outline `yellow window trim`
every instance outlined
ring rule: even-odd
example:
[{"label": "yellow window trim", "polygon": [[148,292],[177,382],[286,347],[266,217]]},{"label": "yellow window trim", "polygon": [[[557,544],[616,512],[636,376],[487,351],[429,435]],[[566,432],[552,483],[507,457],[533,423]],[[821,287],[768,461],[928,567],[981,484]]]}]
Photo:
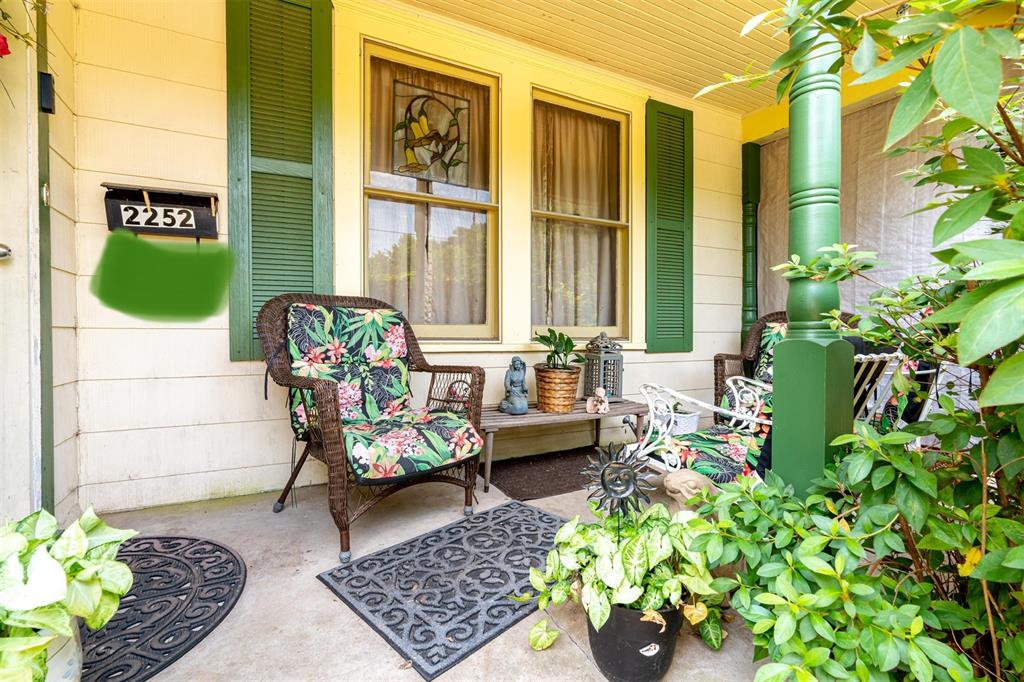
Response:
[{"label": "yellow window trim", "polygon": [[[499,134],[500,76],[460,65],[424,54],[411,51],[364,37],[362,42],[363,64],[363,140],[362,151],[363,173],[363,292],[369,292],[369,204],[370,198],[395,200],[419,204],[433,204],[485,213],[487,221],[487,299],[485,305],[485,323],[476,325],[415,324],[416,333],[420,338],[440,341],[447,340],[497,342],[500,336],[500,278],[498,253],[500,216],[499,196],[500,138]],[[370,183],[371,162],[369,151],[371,147],[371,60],[375,57],[487,86],[489,90],[489,156],[488,193],[492,201],[482,202],[374,187]]]},{"label": "yellow window trim", "polygon": [[[573,327],[557,327],[563,332],[576,339],[588,338],[604,332],[613,338],[628,339],[630,328],[629,292],[632,280],[630,249],[631,220],[629,211],[631,194],[630,173],[630,113],[546,89],[534,87],[532,93],[534,101],[542,101],[618,122],[620,139],[619,158],[620,183],[619,210],[620,221],[610,220],[540,210],[532,208],[533,166],[532,157],[533,147],[531,138],[531,219],[551,219],[590,225],[618,228],[617,247],[616,324],[611,326]],[[550,325],[531,325],[534,333],[545,332]]]}]

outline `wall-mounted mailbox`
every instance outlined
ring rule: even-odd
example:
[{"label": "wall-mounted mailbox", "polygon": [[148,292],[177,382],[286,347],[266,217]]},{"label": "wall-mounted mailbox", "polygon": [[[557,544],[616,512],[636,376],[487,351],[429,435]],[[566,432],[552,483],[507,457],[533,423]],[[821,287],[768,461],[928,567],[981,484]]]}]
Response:
[{"label": "wall-mounted mailbox", "polygon": [[106,183],[101,184],[106,190],[105,199],[108,230],[125,229],[136,233],[193,238],[217,239],[218,196],[214,193],[205,193],[138,187]]}]

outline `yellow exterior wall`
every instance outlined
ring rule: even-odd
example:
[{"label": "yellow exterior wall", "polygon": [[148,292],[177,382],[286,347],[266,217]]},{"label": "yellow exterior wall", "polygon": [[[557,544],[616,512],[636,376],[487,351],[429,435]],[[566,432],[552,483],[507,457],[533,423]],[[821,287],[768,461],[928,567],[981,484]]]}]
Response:
[{"label": "yellow exterior wall", "polygon": [[[774,136],[788,128],[789,102],[785,101],[758,110],[744,116],[742,120],[742,133],[743,141],[763,141]],[[866,84],[853,86],[849,84],[859,76],[855,73],[846,70],[842,75],[843,86],[841,95],[843,108],[860,103],[865,103],[881,97],[885,97],[892,93],[907,79],[909,72],[903,72]]]},{"label": "yellow exterior wall", "polygon": [[[198,324],[140,322],[103,308],[87,290],[106,236],[101,181],[215,191],[225,207],[227,195],[224,5],[217,0],[79,0],[77,60],[77,304],[81,503],[109,510],[278,489],[287,477],[290,437],[282,392],[272,385],[269,402],[262,399],[263,363],[229,361],[227,312]],[[482,365],[487,373],[486,403],[500,400],[502,376],[514,352],[533,364],[543,356],[529,343],[530,133],[532,87],[540,87],[628,112],[631,116],[630,177],[631,194],[630,329],[625,371],[628,393],[644,381],[660,381],[705,399],[711,396],[713,354],[738,349],[741,286],[740,231],[740,117],[488,34],[387,3],[336,0],[334,18],[335,286],[338,293],[361,294],[363,273],[362,190],[361,40],[367,37],[500,75],[500,340],[494,343],[427,343],[424,350],[438,362]],[[643,352],[644,304],[644,106],[649,96],[695,111],[694,352],[648,356]],[[496,446],[499,455],[552,450],[588,442],[590,427],[500,433]],[[323,481],[323,467],[308,464],[299,484]],[[606,437],[624,438],[623,428],[608,421]],[[226,210],[221,210],[221,240],[227,240]],[[422,397],[425,386],[413,384],[414,394]]]}]

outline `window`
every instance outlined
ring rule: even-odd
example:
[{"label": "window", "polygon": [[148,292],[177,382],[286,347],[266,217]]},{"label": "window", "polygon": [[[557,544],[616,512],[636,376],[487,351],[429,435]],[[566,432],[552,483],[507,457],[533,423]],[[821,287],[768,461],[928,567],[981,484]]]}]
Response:
[{"label": "window", "polygon": [[228,119],[229,169],[229,240],[236,262],[230,293],[230,356],[232,360],[257,359],[262,354],[253,323],[263,303],[275,296],[289,291],[331,293],[333,260],[332,239],[331,62],[331,0],[238,0],[227,3]]},{"label": "window", "polygon": [[366,42],[365,46],[366,120],[364,196],[367,244],[365,288],[369,296],[384,300],[404,312],[421,337],[494,339],[497,335],[497,77]]},{"label": "window", "polygon": [[532,321],[535,328],[557,327],[575,336],[604,331],[615,337],[625,337],[627,315],[628,185],[626,160],[628,156],[628,115],[535,90],[533,111],[532,240]]}]

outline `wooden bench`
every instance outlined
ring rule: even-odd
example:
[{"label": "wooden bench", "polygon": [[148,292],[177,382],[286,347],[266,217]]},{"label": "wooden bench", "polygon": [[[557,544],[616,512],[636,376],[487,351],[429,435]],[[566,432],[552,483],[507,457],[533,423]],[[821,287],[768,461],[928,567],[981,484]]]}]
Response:
[{"label": "wooden bench", "polygon": [[497,406],[483,407],[481,425],[485,440],[484,459],[484,493],[489,490],[493,449],[494,434],[502,429],[570,423],[584,421],[594,421],[594,443],[598,446],[600,439],[601,419],[630,416],[636,416],[634,431],[638,441],[643,433],[644,419],[648,411],[647,404],[626,400],[610,403],[608,412],[603,414],[591,414],[586,411],[586,400],[578,400],[570,413],[558,413],[542,412],[531,406],[526,414],[518,415],[510,415],[498,410]]}]

